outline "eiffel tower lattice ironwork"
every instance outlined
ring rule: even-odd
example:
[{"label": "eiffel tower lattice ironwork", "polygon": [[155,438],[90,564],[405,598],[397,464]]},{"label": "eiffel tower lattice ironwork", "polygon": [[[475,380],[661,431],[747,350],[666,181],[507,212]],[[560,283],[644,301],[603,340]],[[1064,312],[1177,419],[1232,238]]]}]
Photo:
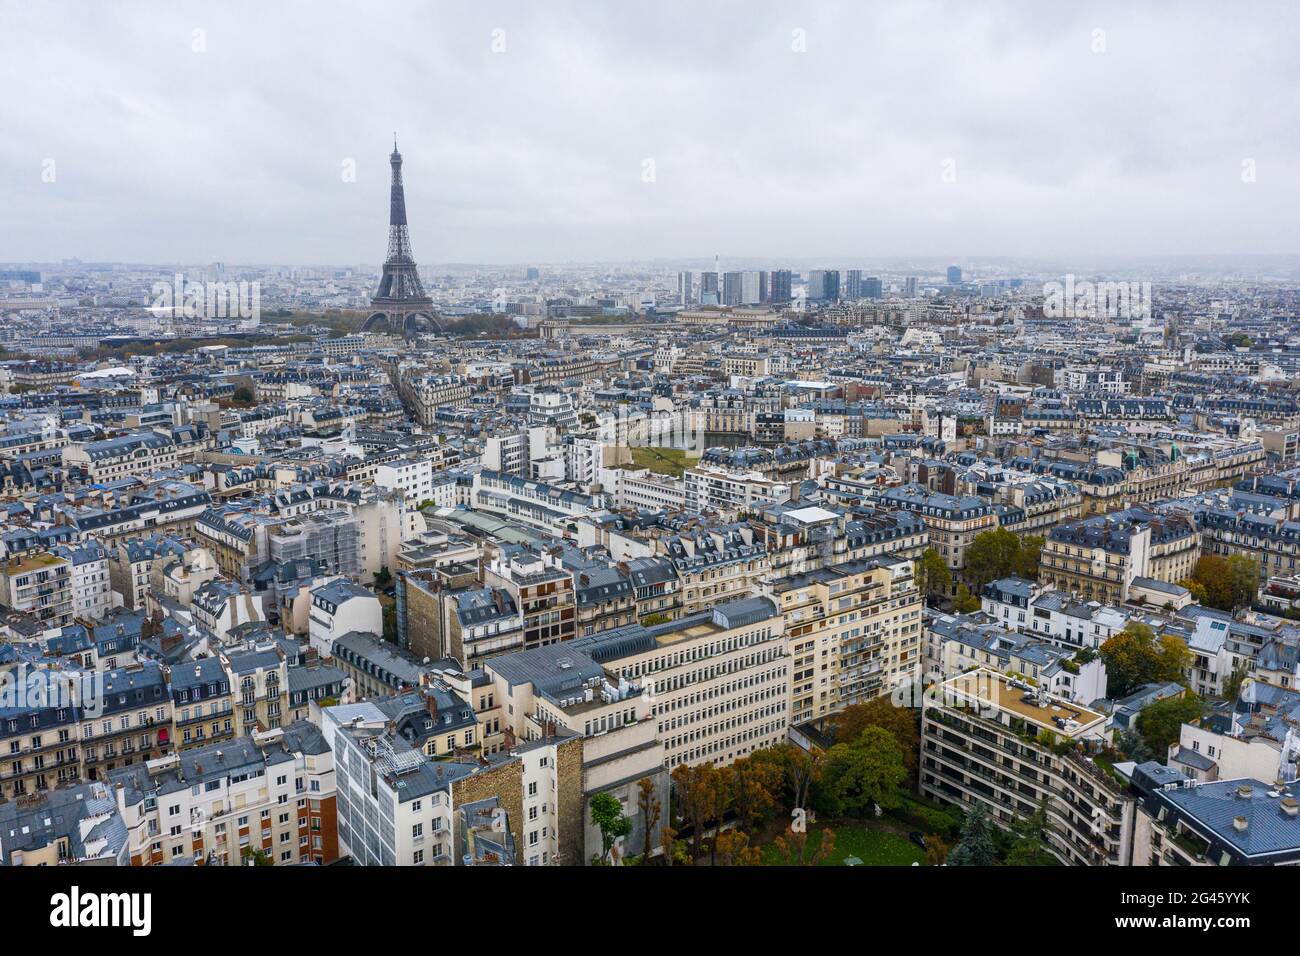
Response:
[{"label": "eiffel tower lattice ironwork", "polygon": [[402,172],[402,156],[398,150],[395,136],[391,157],[390,219],[387,254],[378,288],[371,301],[372,312],[363,323],[362,332],[386,323],[394,332],[409,333],[438,327],[430,299],[419,277],[412,250],[407,219]]}]

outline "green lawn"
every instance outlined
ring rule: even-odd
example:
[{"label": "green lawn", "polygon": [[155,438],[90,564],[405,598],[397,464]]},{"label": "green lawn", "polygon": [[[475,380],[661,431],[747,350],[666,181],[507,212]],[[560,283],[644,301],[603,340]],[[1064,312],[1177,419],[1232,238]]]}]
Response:
[{"label": "green lawn", "polygon": [[[840,866],[847,857],[854,856],[860,859],[863,866],[909,866],[915,861],[925,866],[925,853],[904,836],[885,830],[856,826],[830,826],[835,834],[835,847],[831,854],[821,865]],[[764,865],[781,865],[779,854],[771,843],[762,848]],[[810,833],[806,853],[810,855],[820,846],[822,827],[817,824]]]},{"label": "green lawn", "polygon": [[698,457],[688,457],[685,450],[662,447],[642,446],[634,446],[629,449],[632,457],[634,467],[638,469],[647,468],[654,473],[669,475],[679,479],[687,467],[692,467],[698,461]]}]

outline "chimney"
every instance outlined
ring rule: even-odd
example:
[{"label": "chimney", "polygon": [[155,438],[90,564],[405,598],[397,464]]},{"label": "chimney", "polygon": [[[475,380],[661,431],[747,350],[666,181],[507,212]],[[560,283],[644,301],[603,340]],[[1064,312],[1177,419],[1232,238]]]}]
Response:
[{"label": "chimney", "polygon": [[436,719],[438,715],[438,709],[436,697],[433,693],[427,693],[425,696],[427,710],[432,718]]},{"label": "chimney", "polygon": [[1248,829],[1248,818],[1244,816],[1235,816],[1233,819],[1233,825],[1235,831],[1242,832]]},{"label": "chimney", "polygon": [[1283,812],[1289,817],[1296,817],[1298,812],[1300,812],[1300,802],[1291,797],[1287,797],[1280,800],[1280,805]]}]

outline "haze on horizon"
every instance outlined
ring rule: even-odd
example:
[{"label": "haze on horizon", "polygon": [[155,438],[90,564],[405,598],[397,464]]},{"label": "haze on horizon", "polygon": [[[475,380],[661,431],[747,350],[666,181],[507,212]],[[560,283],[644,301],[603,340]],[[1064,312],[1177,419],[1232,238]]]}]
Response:
[{"label": "haze on horizon", "polygon": [[1278,2],[1134,6],[1126,4],[799,3],[299,3],[73,2],[56,5],[0,0],[0,261],[358,263],[384,257],[392,132],[400,139],[414,252],[420,262],[506,263],[751,257],[1288,255],[1300,251],[1295,224],[1300,202],[1299,58],[1300,6]]}]

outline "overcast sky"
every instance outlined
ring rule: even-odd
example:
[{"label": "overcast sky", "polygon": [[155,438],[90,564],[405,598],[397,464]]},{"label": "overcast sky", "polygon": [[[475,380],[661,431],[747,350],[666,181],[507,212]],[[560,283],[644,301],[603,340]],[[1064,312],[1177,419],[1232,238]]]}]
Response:
[{"label": "overcast sky", "polygon": [[387,223],[388,155],[396,129],[403,154],[412,241],[419,262],[511,263],[721,256],[1029,255],[1295,253],[1300,233],[1300,3],[791,3],[620,0],[499,2],[141,2],[0,0],[0,261],[81,259],[169,263],[356,263],[382,260]]}]

